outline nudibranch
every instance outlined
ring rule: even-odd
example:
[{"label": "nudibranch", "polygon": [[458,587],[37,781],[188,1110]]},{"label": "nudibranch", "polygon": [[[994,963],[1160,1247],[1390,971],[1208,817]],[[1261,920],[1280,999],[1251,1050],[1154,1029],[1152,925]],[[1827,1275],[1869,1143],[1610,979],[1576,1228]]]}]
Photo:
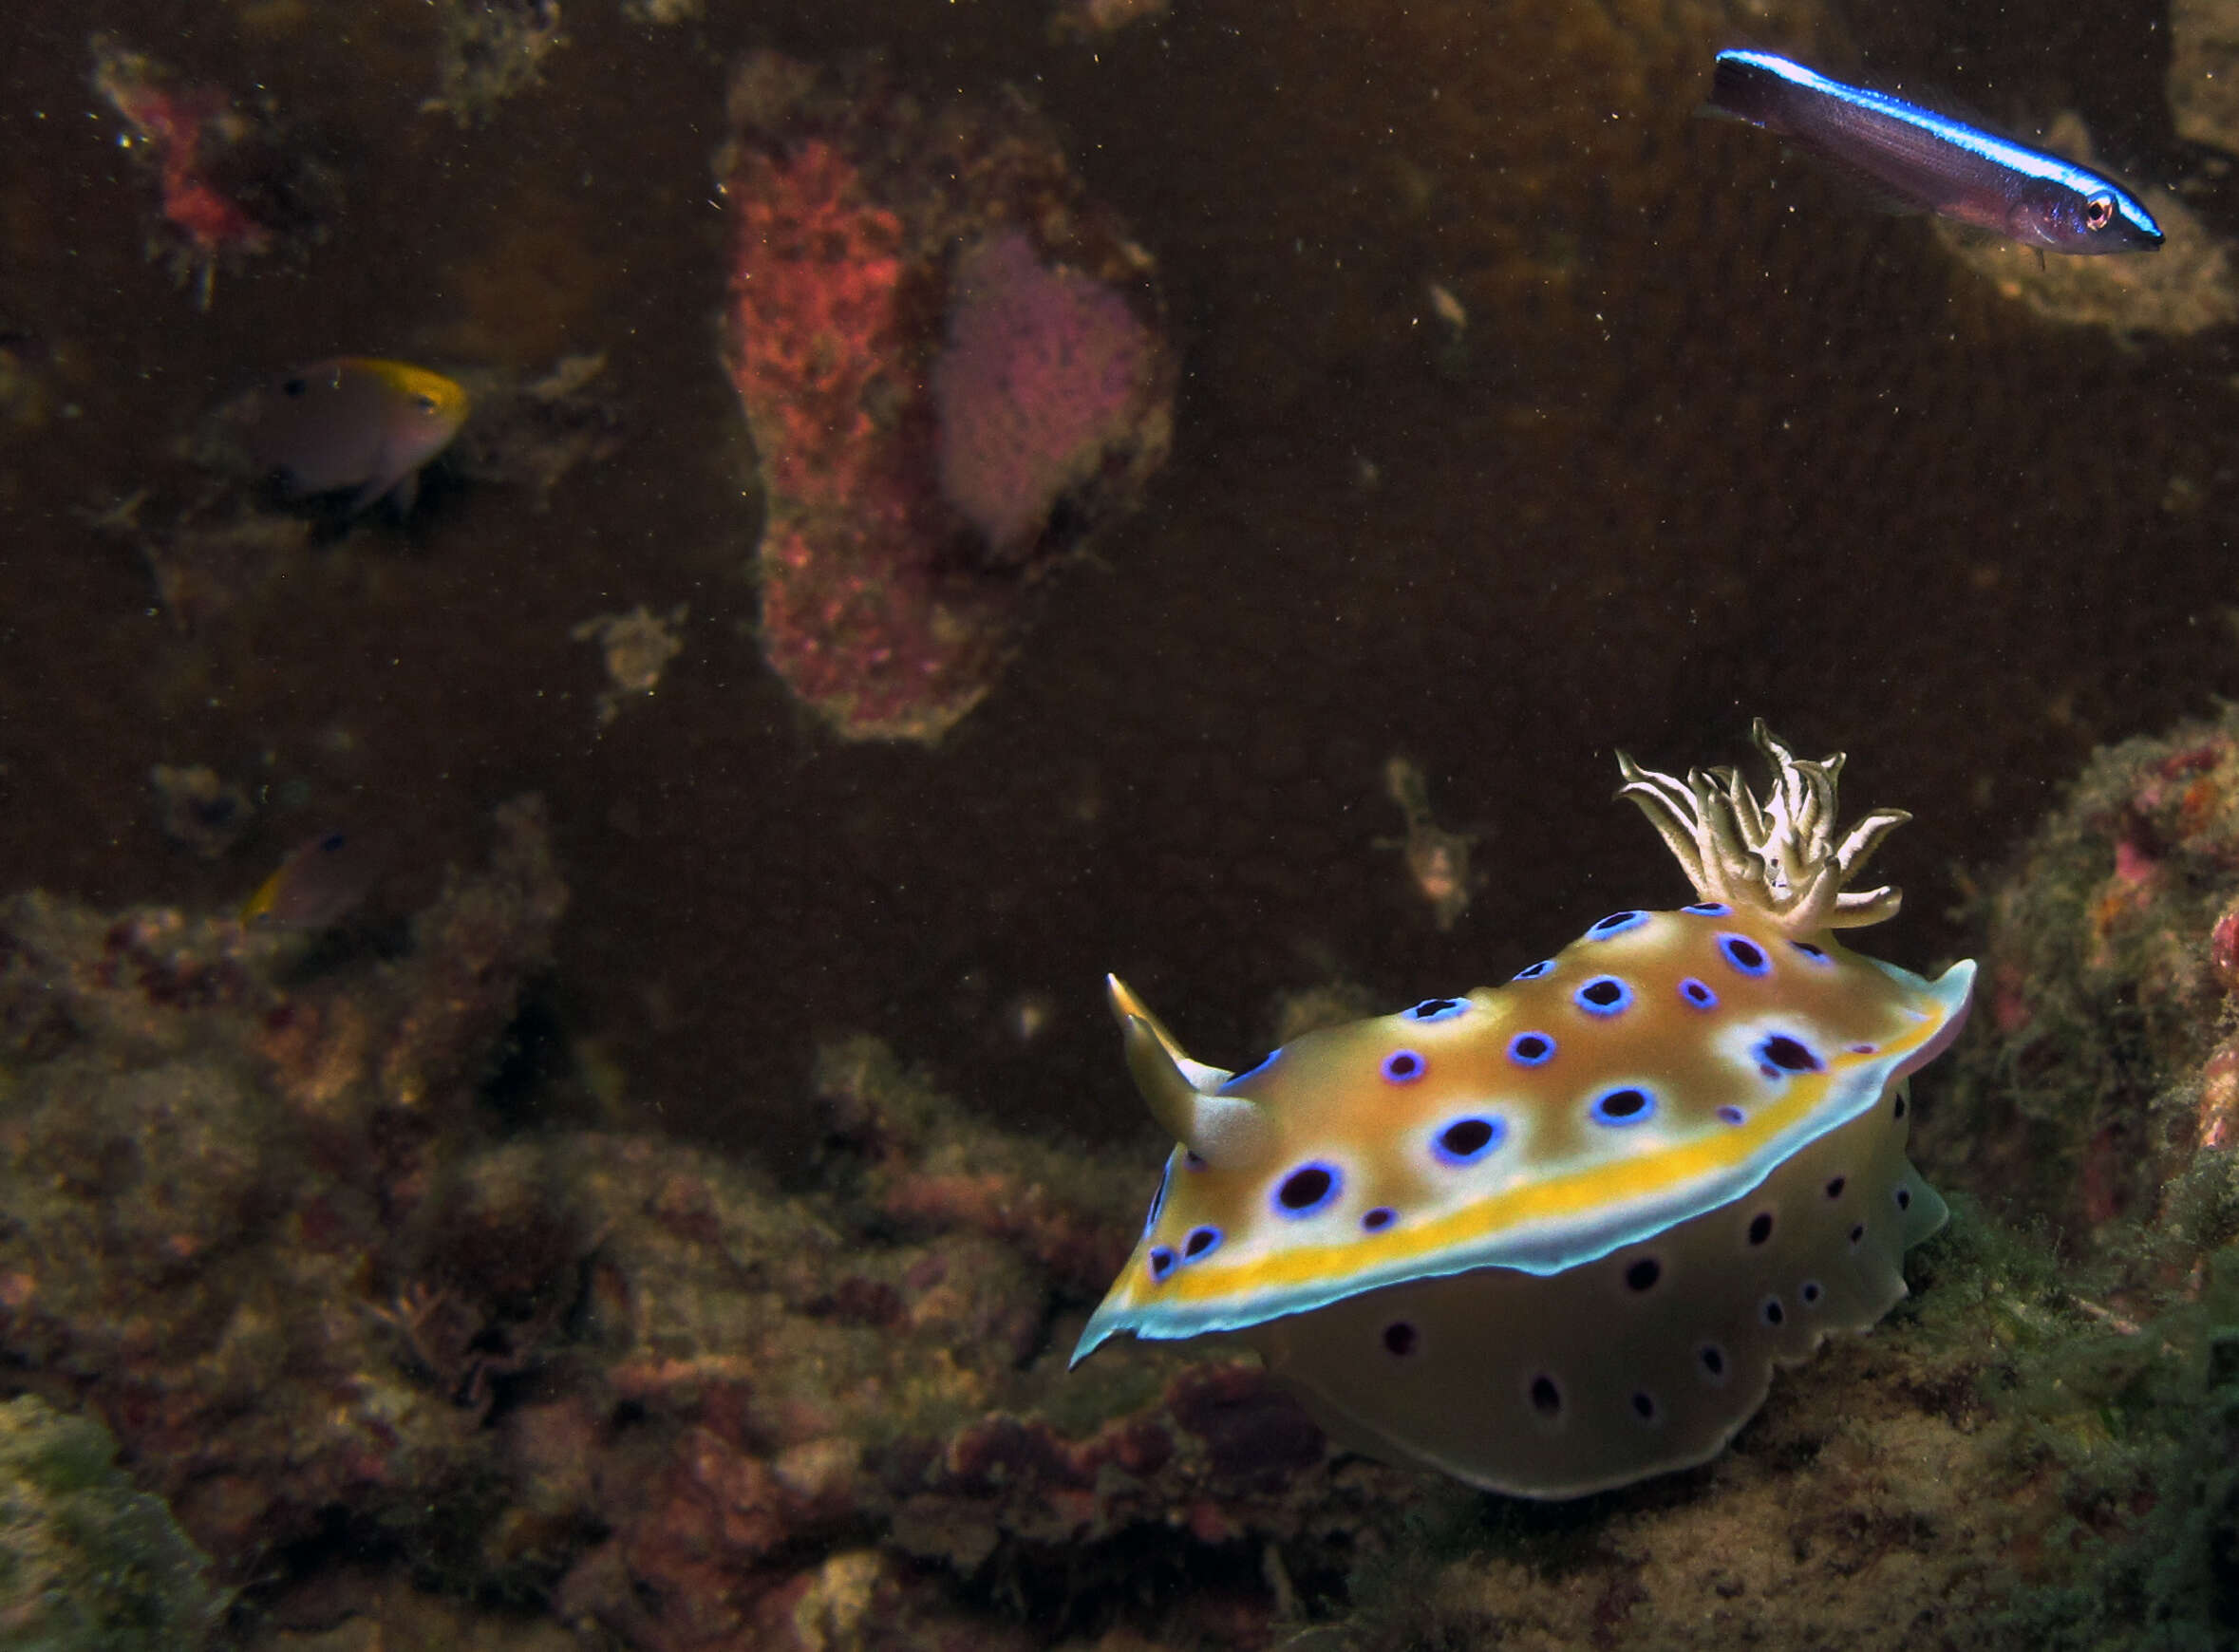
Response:
[{"label": "nudibranch", "polygon": [[1845,948],[1834,932],[1887,919],[1900,892],[1845,887],[1904,813],[1878,810],[1838,835],[1834,796],[1843,756],[1802,761],[1759,722],[1753,733],[1774,774],[1761,798],[1729,768],[1665,776],[1619,756],[1623,785],[1679,859],[1699,898],[1677,911],[1618,910],[1506,985],[1302,1036],[1241,1074],[1196,1062],[1117,977],[1108,986],[1132,1076],[1159,1124],[1177,1138],[1133,1257],[1083,1330],[1075,1363],[1120,1331],[1163,1341],[1228,1332],[1255,1349],[1342,1445],[1516,1495],[1567,1498],[1697,1464],[1718,1454],[1766,1396],[1775,1365],[1802,1361],[1831,1331],[1864,1332],[1905,1294],[1902,1254],[1944,1224],[1947,1207],[1907,1160],[1909,1076],[1955,1038],[1968,1007],[1974,965],[1962,961],[1932,981]]}]

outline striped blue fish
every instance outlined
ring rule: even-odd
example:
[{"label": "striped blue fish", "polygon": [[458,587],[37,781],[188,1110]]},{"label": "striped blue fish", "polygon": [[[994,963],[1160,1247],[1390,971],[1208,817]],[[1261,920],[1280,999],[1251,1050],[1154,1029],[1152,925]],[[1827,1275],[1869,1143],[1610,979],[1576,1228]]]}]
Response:
[{"label": "striped blue fish", "polygon": [[2136,197],[2108,178],[2070,161],[1887,94],[1836,82],[1789,59],[1758,51],[1727,50],[1717,56],[1710,109],[1773,131],[1812,155],[1863,178],[1873,190],[1901,205],[1966,223],[2046,251],[2083,254],[2151,251],[2162,245],[2163,233]]}]

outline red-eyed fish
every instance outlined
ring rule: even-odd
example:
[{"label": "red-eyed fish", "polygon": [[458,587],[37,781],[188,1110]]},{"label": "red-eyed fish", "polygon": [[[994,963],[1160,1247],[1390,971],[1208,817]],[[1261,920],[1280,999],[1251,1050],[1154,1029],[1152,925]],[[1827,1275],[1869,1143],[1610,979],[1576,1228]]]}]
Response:
[{"label": "red-eyed fish", "polygon": [[416,497],[420,470],[447,447],[467,415],[468,391],[447,377],[403,362],[343,356],[282,373],[250,401],[245,439],[250,455],[261,469],[278,475],[291,497],[356,489],[349,510],[363,511],[385,497],[395,500],[400,514],[408,514]]},{"label": "red-eyed fish", "polygon": [[1951,218],[2042,250],[2076,254],[2154,251],[2163,243],[2163,233],[2137,198],[2104,175],[1887,94],[1836,82],[1788,59],[1763,52],[1728,49],[1717,55],[1709,110],[1763,127],[1836,169],[1855,175],[1893,205]]},{"label": "red-eyed fish", "polygon": [[366,898],[386,860],[387,842],[379,835],[335,829],[301,842],[244,903],[237,917],[246,928],[307,933],[329,929],[350,913]]}]

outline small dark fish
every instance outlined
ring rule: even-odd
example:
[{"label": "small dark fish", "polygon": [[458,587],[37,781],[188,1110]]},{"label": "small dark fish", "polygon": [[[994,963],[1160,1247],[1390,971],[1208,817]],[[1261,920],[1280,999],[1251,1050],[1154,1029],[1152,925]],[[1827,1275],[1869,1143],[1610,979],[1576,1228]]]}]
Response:
[{"label": "small dark fish", "polygon": [[365,510],[385,497],[395,498],[401,513],[408,513],[416,497],[419,471],[447,446],[467,415],[469,394],[456,381],[408,364],[370,358],[336,358],[280,375],[251,400],[245,438],[251,456],[263,470],[279,473],[292,497],[357,489],[350,509]]},{"label": "small dark fish", "polygon": [[365,899],[380,873],[386,855],[386,844],[379,835],[337,830],[310,838],[295,848],[243,904],[238,918],[245,927],[291,932],[314,932],[331,928],[348,914]]},{"label": "small dark fish", "polygon": [[1790,60],[1763,52],[1729,50],[1717,55],[1710,108],[1778,134],[1817,158],[1856,175],[1897,204],[1974,225],[2030,246],[2071,254],[2157,250],[2164,235],[2140,201],[2115,182],[2084,167],[1889,95],[1835,82]]}]

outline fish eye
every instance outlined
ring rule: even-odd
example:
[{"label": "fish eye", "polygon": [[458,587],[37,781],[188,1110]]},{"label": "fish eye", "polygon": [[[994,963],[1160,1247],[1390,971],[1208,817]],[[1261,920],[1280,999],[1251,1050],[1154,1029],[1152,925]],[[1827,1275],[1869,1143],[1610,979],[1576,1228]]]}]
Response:
[{"label": "fish eye", "polygon": [[2088,198],[2085,204],[2085,220],[2087,228],[2095,232],[2106,229],[2113,221],[2116,216],[2114,199],[2109,196],[2099,195]]}]

